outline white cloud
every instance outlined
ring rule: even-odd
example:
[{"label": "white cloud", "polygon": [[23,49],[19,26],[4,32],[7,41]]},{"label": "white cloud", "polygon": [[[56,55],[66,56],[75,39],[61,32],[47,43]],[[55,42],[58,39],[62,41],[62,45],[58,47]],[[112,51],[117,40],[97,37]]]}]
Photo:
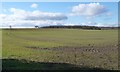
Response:
[{"label": "white cloud", "polygon": [[4,14],[0,14],[0,19],[4,20],[5,21],[12,21],[25,20],[66,20],[67,18],[67,16],[61,13],[57,13],[47,12],[38,11],[40,10],[33,11],[29,12],[31,11],[26,11],[21,9],[11,8],[10,11],[12,14],[8,15]]},{"label": "white cloud", "polygon": [[30,20],[66,20],[67,18],[68,17],[61,13],[55,13],[45,12],[37,11],[33,11],[32,14],[26,17],[26,21],[27,19]]},{"label": "white cloud", "polygon": [[76,6],[73,7],[72,10],[73,13],[70,15],[77,15],[90,16],[95,16],[100,15],[107,12],[107,10],[105,6],[100,4],[101,3],[92,3],[88,4],[80,4]]},{"label": "white cloud", "polygon": [[70,22],[67,23],[59,21],[43,20],[36,21],[30,20],[25,21],[27,20],[21,20],[23,21],[2,21],[1,23],[3,28],[4,27],[9,27],[11,25],[13,27],[34,27],[36,25],[41,26],[39,27],[44,26],[56,25],[60,25],[71,26],[79,25],[88,26],[92,26],[105,27],[117,27],[118,25],[117,21],[116,23],[104,23],[90,22],[76,23],[68,23]]},{"label": "white cloud", "polygon": [[116,23],[103,23],[91,22],[86,22],[84,23],[79,24],[81,25],[92,26],[105,27],[117,27],[118,25],[117,21]]},{"label": "white cloud", "polygon": [[62,21],[67,19],[67,16],[61,13],[57,13],[47,12],[43,12],[38,10],[32,11],[26,11],[21,9],[11,8],[8,10],[12,13],[10,14],[0,14],[0,20],[3,27],[8,27],[9,25],[16,26],[14,27],[18,26],[18,27],[22,26],[26,27],[24,26],[29,27],[31,27],[32,25],[32,27],[36,25],[42,26],[51,25],[59,25],[63,23],[64,22]]},{"label": "white cloud", "polygon": [[0,21],[2,21],[8,16],[6,14],[0,14]]},{"label": "white cloud", "polygon": [[39,6],[35,3],[34,2],[31,6],[31,8],[37,8]]},{"label": "white cloud", "polygon": [[69,23],[65,23],[62,25],[69,26],[73,26],[78,25],[80,24]]},{"label": "white cloud", "polygon": [[47,21],[49,20],[45,21],[41,20],[43,21],[34,21],[28,20],[30,21],[23,20],[25,21],[8,21],[4,22],[6,21],[2,22],[2,27],[9,27],[11,25],[13,27],[34,27],[35,25],[42,26],[56,25],[62,24],[61,25],[64,23],[60,21]]},{"label": "white cloud", "polygon": [[103,23],[91,22],[84,22],[82,23],[62,23],[62,25],[69,26],[74,26],[78,25],[79,27],[79,25],[84,26],[91,26],[104,27],[118,27],[118,23],[117,22],[115,23]]},{"label": "white cloud", "polygon": [[87,22],[85,23],[81,23],[81,25],[93,26],[96,26],[98,24],[95,22]]}]

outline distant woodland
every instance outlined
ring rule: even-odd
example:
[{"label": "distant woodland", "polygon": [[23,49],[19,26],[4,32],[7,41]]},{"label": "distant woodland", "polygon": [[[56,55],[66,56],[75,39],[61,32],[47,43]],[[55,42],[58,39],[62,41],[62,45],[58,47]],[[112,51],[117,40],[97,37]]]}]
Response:
[{"label": "distant woodland", "polygon": [[103,30],[106,29],[104,30],[109,29],[118,29],[118,27],[102,27],[90,26],[46,26],[42,27],[34,26],[37,28],[61,28],[74,29],[82,29],[95,30]]}]

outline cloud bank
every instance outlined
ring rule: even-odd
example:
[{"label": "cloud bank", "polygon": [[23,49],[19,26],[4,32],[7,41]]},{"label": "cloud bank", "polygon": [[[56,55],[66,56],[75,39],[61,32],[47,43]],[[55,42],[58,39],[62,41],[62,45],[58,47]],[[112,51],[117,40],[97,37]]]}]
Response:
[{"label": "cloud bank", "polygon": [[37,8],[39,6],[35,3],[34,2],[31,6],[31,8]]},{"label": "cloud bank", "polygon": [[76,15],[91,16],[96,16],[104,13],[108,11],[106,7],[98,3],[91,3],[89,4],[80,4],[76,6],[73,6],[72,11],[73,13],[71,14]]},{"label": "cloud bank", "polygon": [[2,27],[7,27],[11,25],[13,27],[34,27],[36,25],[42,27],[43,26],[56,25],[65,24],[63,22],[59,21],[30,21],[32,20],[27,21],[23,20],[25,21],[10,21],[2,22]]},{"label": "cloud bank", "polygon": [[63,24],[63,22],[62,21],[67,19],[69,18],[65,15],[61,13],[57,13],[47,12],[43,12],[38,10],[32,11],[26,11],[21,9],[11,8],[8,10],[12,13],[8,15],[9,14],[0,14],[0,20],[2,24],[3,27],[7,27],[11,25],[12,26],[17,27],[18,25],[18,27],[22,26],[27,27],[34,27],[36,25],[40,26],[55,25]]},{"label": "cloud bank", "polygon": [[11,8],[10,11],[12,14],[8,15],[2,14],[0,14],[0,19],[7,21],[11,21],[22,20],[66,20],[67,18],[67,16],[61,13],[56,13],[48,12],[44,12],[37,10],[30,12],[31,11],[26,11],[21,9]]}]

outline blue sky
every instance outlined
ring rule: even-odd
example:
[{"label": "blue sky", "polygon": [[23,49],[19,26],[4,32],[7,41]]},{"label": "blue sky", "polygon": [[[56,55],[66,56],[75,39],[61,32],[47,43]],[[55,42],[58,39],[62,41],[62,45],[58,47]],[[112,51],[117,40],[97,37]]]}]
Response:
[{"label": "blue sky", "polygon": [[2,5],[2,12],[0,14],[0,20],[2,20],[2,26],[5,27],[9,27],[11,24],[14,27],[34,27],[36,25],[40,26],[57,25],[81,25],[98,26],[117,26],[118,24],[118,3],[116,2],[98,2],[100,3],[94,2],[96,3],[90,2],[3,2]]}]

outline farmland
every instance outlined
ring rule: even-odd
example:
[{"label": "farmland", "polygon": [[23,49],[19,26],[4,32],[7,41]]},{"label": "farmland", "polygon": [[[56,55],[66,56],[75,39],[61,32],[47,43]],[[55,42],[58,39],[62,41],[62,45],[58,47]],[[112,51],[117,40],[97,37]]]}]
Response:
[{"label": "farmland", "polygon": [[50,28],[46,29],[42,28],[44,29],[15,29],[9,30],[6,29],[2,30],[2,47],[3,69],[25,69],[29,70],[30,69],[37,70],[56,69],[81,69],[105,69],[114,70],[118,69],[118,34],[117,30],[92,30],[72,29],[48,29]]}]

